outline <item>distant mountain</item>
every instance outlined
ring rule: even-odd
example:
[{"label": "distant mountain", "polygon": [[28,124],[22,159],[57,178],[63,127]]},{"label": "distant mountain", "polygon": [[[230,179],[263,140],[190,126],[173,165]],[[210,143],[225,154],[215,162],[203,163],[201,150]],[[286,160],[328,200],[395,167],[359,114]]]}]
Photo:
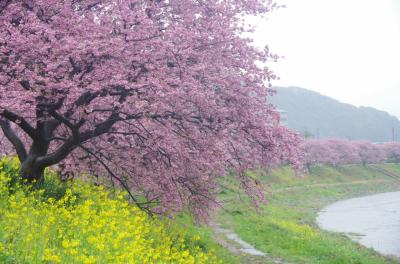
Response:
[{"label": "distant mountain", "polygon": [[342,103],[334,99],[306,89],[295,87],[276,87],[277,94],[271,98],[269,102],[277,106],[278,109],[283,111],[282,117],[283,121],[289,127],[298,131],[307,136],[318,138],[344,138],[356,140],[370,140],[374,142],[380,142],[391,141],[394,133],[395,138],[400,139],[400,121],[395,117],[390,115],[386,112],[369,107],[358,107],[348,104]]}]

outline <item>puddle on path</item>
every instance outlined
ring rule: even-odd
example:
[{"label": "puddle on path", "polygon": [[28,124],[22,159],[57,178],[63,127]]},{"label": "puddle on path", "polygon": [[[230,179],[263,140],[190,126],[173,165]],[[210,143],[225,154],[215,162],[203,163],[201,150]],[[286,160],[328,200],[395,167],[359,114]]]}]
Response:
[{"label": "puddle on path", "polygon": [[240,245],[241,246],[237,249],[240,251],[254,256],[265,256],[265,253],[262,252],[256,249],[251,245],[243,240],[235,233],[231,230],[222,228],[218,225],[214,225],[214,231],[219,234],[224,234],[228,239],[233,241]]},{"label": "puddle on path", "polygon": [[229,250],[233,254],[241,257],[240,259],[241,263],[258,264],[270,263],[279,264],[291,264],[277,257],[273,257],[263,252],[258,250],[248,243],[243,240],[232,230],[223,228],[217,223],[212,223],[212,227],[214,232],[215,238],[218,243]]}]

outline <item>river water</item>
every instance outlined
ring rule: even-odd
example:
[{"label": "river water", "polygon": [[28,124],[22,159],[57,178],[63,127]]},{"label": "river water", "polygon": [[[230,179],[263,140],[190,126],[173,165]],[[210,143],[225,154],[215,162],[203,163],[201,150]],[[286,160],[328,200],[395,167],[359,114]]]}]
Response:
[{"label": "river water", "polygon": [[331,231],[344,233],[354,240],[383,254],[400,257],[400,192],[385,193],[339,201],[324,208],[319,214],[317,220],[318,225],[323,229]]}]

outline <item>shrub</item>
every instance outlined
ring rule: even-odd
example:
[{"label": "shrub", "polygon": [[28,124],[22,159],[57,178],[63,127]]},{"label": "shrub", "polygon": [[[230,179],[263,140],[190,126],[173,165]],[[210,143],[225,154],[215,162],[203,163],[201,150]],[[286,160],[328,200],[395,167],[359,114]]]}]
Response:
[{"label": "shrub", "polygon": [[16,181],[19,163],[16,159],[9,159],[5,158],[0,163],[0,263],[160,263],[217,263],[218,261],[212,252],[206,252],[196,245],[198,237],[190,238],[182,232],[178,233],[170,222],[159,218],[152,218],[128,202],[125,198],[125,193],[121,191],[112,192],[100,186],[95,186],[82,180],[65,183],[57,182],[53,173],[47,173],[46,177],[51,178],[52,184],[38,188],[29,187]]}]

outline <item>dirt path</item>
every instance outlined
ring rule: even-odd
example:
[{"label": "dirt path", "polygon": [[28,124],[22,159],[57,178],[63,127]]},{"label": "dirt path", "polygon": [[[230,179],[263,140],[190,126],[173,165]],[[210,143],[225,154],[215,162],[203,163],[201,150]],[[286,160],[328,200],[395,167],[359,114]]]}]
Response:
[{"label": "dirt path", "polygon": [[386,179],[378,179],[376,180],[363,180],[347,182],[333,183],[328,183],[314,184],[299,186],[289,187],[272,190],[267,191],[271,194],[278,193],[286,191],[297,190],[313,188],[324,187],[331,187],[340,186],[353,185],[366,184],[377,183],[381,183],[393,181],[394,180]]},{"label": "dirt path", "polygon": [[211,226],[213,230],[214,234],[214,239],[222,246],[229,250],[232,254],[240,257],[240,263],[263,264],[268,264],[266,263],[275,264],[291,264],[277,258],[272,257],[263,252],[258,250],[248,243],[243,240],[232,230],[223,228],[217,223],[212,223]]}]

